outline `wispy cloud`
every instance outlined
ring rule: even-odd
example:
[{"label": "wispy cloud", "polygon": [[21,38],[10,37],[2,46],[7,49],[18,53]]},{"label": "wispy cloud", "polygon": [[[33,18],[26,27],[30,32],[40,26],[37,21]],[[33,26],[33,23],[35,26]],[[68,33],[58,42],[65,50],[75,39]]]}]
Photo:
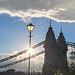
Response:
[{"label": "wispy cloud", "polygon": [[0,59],[3,59],[7,56],[11,56],[13,54],[7,54],[9,53],[5,54],[7,53],[0,53]]},{"label": "wispy cloud", "polygon": [[19,52],[15,51],[12,53],[0,53],[0,59],[7,58],[5,57],[13,55]]},{"label": "wispy cloud", "polygon": [[10,54],[0,53],[0,55],[9,55],[9,56],[13,54]]},{"label": "wispy cloud", "polygon": [[12,17],[18,16],[17,17],[21,18],[20,21],[25,21],[23,22],[31,21],[31,18],[35,17],[39,18],[37,17],[43,17],[50,18],[58,22],[75,22],[75,1],[73,0],[65,0],[67,1],[63,0],[61,1],[59,0],[0,0],[0,14],[1,14],[5,13],[10,15]]}]

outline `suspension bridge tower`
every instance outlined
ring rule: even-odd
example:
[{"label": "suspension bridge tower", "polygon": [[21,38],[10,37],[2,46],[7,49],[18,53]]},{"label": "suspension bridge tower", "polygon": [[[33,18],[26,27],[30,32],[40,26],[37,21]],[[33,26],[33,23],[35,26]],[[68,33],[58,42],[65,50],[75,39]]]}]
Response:
[{"label": "suspension bridge tower", "polygon": [[65,75],[69,75],[66,73],[70,73],[69,72],[67,61],[67,49],[68,51],[67,46],[63,33],[62,34],[62,29],[58,38],[58,40],[56,40],[55,35],[51,26],[51,22],[50,21],[50,26],[46,35],[46,36],[44,44],[45,52],[45,56],[44,63],[42,71],[43,75],[54,75],[55,72],[57,72],[57,70],[61,70],[59,71],[61,72]]}]

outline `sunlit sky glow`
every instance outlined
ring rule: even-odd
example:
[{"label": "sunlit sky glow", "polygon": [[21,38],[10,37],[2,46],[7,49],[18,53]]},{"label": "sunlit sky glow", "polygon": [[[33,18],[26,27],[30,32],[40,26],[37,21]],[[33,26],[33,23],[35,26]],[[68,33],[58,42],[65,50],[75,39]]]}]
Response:
[{"label": "sunlit sky glow", "polygon": [[[31,23],[36,26],[35,27],[33,31],[32,32],[33,37],[32,38],[32,46],[36,44],[45,40],[46,34],[50,25],[50,18],[52,23],[53,24],[51,24],[53,28],[55,34],[56,40],[58,37],[62,26],[62,30],[65,37],[66,41],[73,42],[75,42],[75,34],[74,36],[75,32],[75,1],[73,0],[68,0],[64,1],[66,0],[59,1],[61,0],[0,0],[0,59],[4,58],[5,57],[9,56],[13,54],[24,50],[28,48],[29,42],[28,44],[29,40],[29,32],[27,28],[27,26],[30,22]],[[34,53],[44,50],[43,46],[40,47],[34,50]],[[44,58],[42,54],[40,59],[40,66],[41,64],[45,62],[43,61],[42,63],[41,61]],[[19,60],[17,59],[24,57],[24,55],[20,57],[18,58],[13,59],[15,60],[15,59]],[[36,60],[36,58],[32,59],[35,60]],[[26,57],[27,55],[27,54],[25,55]],[[69,57],[69,52],[68,55]],[[36,61],[35,64],[37,63]],[[23,67],[22,70],[24,69]],[[35,66],[34,67],[35,69]]]}]

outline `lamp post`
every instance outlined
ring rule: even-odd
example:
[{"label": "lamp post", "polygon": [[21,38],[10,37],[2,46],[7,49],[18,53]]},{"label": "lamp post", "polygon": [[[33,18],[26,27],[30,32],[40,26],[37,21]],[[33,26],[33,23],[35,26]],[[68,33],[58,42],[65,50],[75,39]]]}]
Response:
[{"label": "lamp post", "polygon": [[31,63],[31,75],[32,75],[32,69],[33,65]]},{"label": "lamp post", "polygon": [[[30,23],[31,24],[27,25],[29,32],[30,32],[29,37],[29,50],[31,47],[31,31],[33,31],[34,27],[35,26]],[[29,53],[29,60],[28,71],[28,75],[30,75],[30,51]]]}]

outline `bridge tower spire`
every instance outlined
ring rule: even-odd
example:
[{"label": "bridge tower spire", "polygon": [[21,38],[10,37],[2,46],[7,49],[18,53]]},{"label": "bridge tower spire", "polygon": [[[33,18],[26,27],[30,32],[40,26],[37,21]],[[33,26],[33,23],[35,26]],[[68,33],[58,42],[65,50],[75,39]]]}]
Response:
[{"label": "bridge tower spire", "polygon": [[[63,36],[62,27],[58,38],[58,51],[57,52],[58,56],[57,54],[58,59],[57,57],[58,61],[58,67],[64,74],[65,75],[69,75],[66,73],[69,73],[69,70],[67,60],[67,53],[68,49],[67,46],[64,35]],[[64,69],[65,67],[65,71]],[[60,57],[59,58],[59,56],[60,56]],[[59,63],[59,61],[60,61],[60,62]]]},{"label": "bridge tower spire", "polygon": [[53,75],[53,71],[52,73],[53,68],[56,63],[56,41],[54,32],[51,25],[51,20],[50,22],[50,26],[46,35],[44,46],[45,50],[45,58],[43,68],[43,74],[46,75]]}]

